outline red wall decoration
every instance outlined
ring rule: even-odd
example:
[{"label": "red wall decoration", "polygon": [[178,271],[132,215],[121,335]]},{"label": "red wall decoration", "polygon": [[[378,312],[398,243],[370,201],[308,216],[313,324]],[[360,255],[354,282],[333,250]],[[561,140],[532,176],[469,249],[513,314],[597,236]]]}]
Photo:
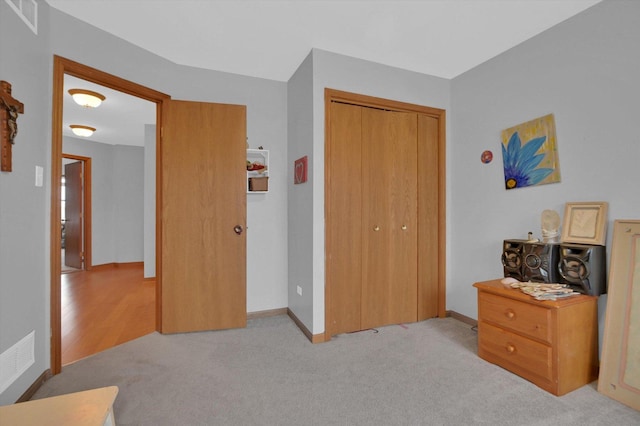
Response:
[{"label": "red wall decoration", "polygon": [[294,184],[299,184],[303,183],[307,181],[307,166],[308,162],[307,160],[307,156],[305,156],[294,161]]}]

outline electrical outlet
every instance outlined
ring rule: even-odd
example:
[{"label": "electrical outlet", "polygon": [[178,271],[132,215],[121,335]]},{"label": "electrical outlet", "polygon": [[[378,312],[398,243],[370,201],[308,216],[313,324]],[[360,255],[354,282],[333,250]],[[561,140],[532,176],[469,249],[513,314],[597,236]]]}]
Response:
[{"label": "electrical outlet", "polygon": [[297,294],[301,296],[302,296],[302,287],[298,285],[297,288]]}]

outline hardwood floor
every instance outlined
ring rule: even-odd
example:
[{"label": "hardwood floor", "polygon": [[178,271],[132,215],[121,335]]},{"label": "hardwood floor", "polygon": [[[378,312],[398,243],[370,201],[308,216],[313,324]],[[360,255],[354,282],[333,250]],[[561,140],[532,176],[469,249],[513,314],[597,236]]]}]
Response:
[{"label": "hardwood floor", "polygon": [[62,337],[62,362],[63,366],[96,353],[155,331],[155,280],[143,280],[143,263],[103,265],[95,267],[90,271],[83,271],[61,274]]}]

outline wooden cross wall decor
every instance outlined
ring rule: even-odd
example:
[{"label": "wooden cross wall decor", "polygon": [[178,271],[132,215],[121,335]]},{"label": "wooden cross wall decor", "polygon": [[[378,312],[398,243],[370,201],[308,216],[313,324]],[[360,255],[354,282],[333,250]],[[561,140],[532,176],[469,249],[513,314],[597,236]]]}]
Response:
[{"label": "wooden cross wall decor", "polygon": [[20,102],[12,97],[11,92],[11,84],[5,81],[0,81],[0,132],[1,160],[0,171],[12,171],[12,146],[18,131],[17,122],[18,114],[24,113],[24,105]]}]

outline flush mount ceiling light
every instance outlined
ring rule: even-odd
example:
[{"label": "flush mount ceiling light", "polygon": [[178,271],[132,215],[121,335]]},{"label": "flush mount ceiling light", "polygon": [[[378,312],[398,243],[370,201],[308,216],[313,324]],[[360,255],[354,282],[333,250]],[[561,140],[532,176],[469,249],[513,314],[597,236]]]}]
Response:
[{"label": "flush mount ceiling light", "polygon": [[77,125],[73,124],[75,125],[70,125],[70,127],[75,135],[83,137],[88,137],[92,135],[96,130],[95,128],[88,126],[81,125]]},{"label": "flush mount ceiling light", "polygon": [[98,107],[106,98],[102,94],[88,90],[82,89],[71,89],[67,92],[69,92],[76,103],[84,107],[93,108]]}]

